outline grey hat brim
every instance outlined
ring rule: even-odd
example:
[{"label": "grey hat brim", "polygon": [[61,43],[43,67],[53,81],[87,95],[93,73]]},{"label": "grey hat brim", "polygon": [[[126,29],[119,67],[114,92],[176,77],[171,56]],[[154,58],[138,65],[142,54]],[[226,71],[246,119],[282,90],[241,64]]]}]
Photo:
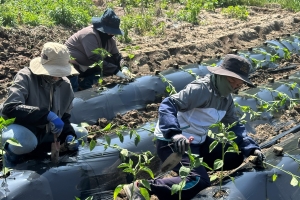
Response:
[{"label": "grey hat brim", "polygon": [[239,75],[235,73],[225,69],[221,67],[210,67],[208,66],[207,68],[211,73],[221,75],[233,77],[241,80],[245,82],[251,87],[255,88],[256,86],[252,83],[248,77]]},{"label": "grey hat brim", "polygon": [[101,27],[97,27],[97,29],[94,24],[95,29],[104,33],[116,35],[124,35],[124,32],[119,29],[116,29],[103,25]]}]

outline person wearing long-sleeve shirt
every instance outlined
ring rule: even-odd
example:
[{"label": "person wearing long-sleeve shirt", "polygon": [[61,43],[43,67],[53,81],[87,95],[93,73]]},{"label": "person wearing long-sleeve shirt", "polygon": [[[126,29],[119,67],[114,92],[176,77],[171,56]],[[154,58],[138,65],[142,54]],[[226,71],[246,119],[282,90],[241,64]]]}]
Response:
[{"label": "person wearing long-sleeve shirt", "polygon": [[[220,67],[208,67],[208,70],[212,73],[187,85],[183,90],[164,99],[160,105],[159,110],[159,116],[154,133],[156,140],[157,153],[162,162],[164,161],[174,152],[182,154],[182,161],[172,170],[178,173],[181,166],[189,166],[190,162],[188,156],[185,152],[190,145],[192,153],[200,155],[203,159],[203,161],[213,168],[214,161],[217,159],[222,159],[222,145],[219,144],[209,153],[209,146],[215,140],[208,136],[209,127],[213,124],[220,122],[228,125],[239,121],[235,113],[235,107],[231,94],[245,83],[254,87],[248,77],[251,65],[245,58],[236,55],[228,54],[225,57]],[[263,160],[263,156],[258,145],[252,138],[247,135],[244,125],[237,123],[238,124],[230,129],[236,134],[235,142],[239,146],[240,154],[234,153],[226,153],[223,170],[228,170],[236,168],[243,162],[244,158],[252,154],[260,154]],[[206,170],[203,166],[199,166],[191,171],[189,175],[186,179],[186,184],[182,191],[181,195],[182,199],[192,199],[196,194],[210,185],[210,180]],[[151,189],[150,193],[157,195],[159,199],[165,199],[172,200],[178,199],[178,193],[171,195],[171,189],[173,184],[178,184],[181,180],[180,176],[177,177],[149,180]],[[128,197],[133,195],[135,199],[144,199],[138,189],[144,186],[137,181],[123,187]],[[226,150],[229,146],[230,145],[226,145]],[[193,140],[189,140],[192,136]],[[172,142],[174,146],[170,145]]]},{"label": "person wearing long-sleeve shirt", "polygon": [[[112,9],[108,8],[101,17],[92,17],[92,25],[91,25],[80,30],[71,36],[65,43],[69,50],[71,55],[75,59],[70,61],[80,74],[77,76],[68,76],[71,82],[72,86],[74,92],[90,88],[95,83],[96,83],[100,75],[107,76],[116,75],[122,78],[132,78],[135,76],[128,70],[128,63],[123,58],[117,47],[116,41],[114,35],[123,35],[123,31],[119,29],[120,22],[119,18]],[[95,50],[101,48],[108,52],[112,56],[103,57],[99,54],[95,53]],[[103,63],[101,68],[98,64],[100,60]]]},{"label": "person wearing long-sleeve shirt", "polygon": [[[87,133],[86,129],[79,127],[70,123],[70,112],[72,108],[72,102],[74,98],[74,94],[67,76],[73,74],[79,74],[69,62],[70,56],[67,47],[59,43],[49,42],[44,44],[41,56],[31,60],[29,67],[25,67],[18,72],[14,78],[12,85],[10,86],[8,96],[3,105],[2,114],[8,118],[15,118],[14,123],[3,129],[2,136],[2,144],[6,151],[5,158],[12,163],[18,163],[24,155],[35,152],[37,153],[48,152],[50,151],[51,144],[54,140],[54,135],[57,136],[61,144],[71,144],[66,142],[72,141],[72,144],[68,146],[69,150],[78,150],[78,141],[74,139],[80,137]],[[10,138],[16,139],[22,146],[16,146],[5,142]]]}]

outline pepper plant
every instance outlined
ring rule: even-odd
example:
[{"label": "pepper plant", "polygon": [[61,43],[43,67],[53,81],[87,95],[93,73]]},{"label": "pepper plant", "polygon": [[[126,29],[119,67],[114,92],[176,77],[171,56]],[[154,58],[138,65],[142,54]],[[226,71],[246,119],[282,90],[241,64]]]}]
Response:
[{"label": "pepper plant", "polygon": [[13,123],[14,123],[15,118],[7,119],[2,118],[4,117],[0,117],[0,130],[1,144],[1,148],[0,152],[2,159],[2,174],[7,175],[7,174],[10,170],[10,169],[6,167],[5,159],[3,159],[5,152],[4,148],[6,143],[9,143],[11,145],[22,147],[22,146],[16,139],[12,138],[7,139],[5,143],[3,145],[2,142],[2,133],[5,128],[9,125]]},{"label": "pepper plant", "polygon": [[[220,170],[219,185],[219,191],[221,191],[222,187],[222,183],[224,172],[224,164],[225,154],[228,153],[240,153],[238,145],[233,141],[237,138],[237,137],[235,133],[232,131],[230,131],[231,128],[237,125],[238,122],[235,122],[227,126],[221,122],[217,122],[217,123],[211,125],[210,128],[215,128],[215,126],[218,130],[218,133],[213,133],[210,129],[207,135],[215,140],[210,144],[209,148],[209,152],[212,152],[216,146],[220,143],[222,146],[222,157],[221,159],[217,159],[214,161],[213,170],[217,170],[222,169]],[[211,177],[211,181],[217,178],[217,176],[215,175]],[[226,151],[225,147],[228,143],[230,145],[229,146]],[[241,120],[240,123],[244,123],[247,121]],[[230,177],[233,181],[234,181],[232,177]]]},{"label": "pepper plant", "polygon": [[97,55],[100,55],[101,59],[97,62],[96,62],[91,66],[94,67],[100,67],[101,71],[101,74],[99,79],[98,80],[99,85],[101,86],[103,81],[103,64],[104,60],[107,56],[110,57],[111,55],[110,53],[103,48],[97,48],[91,52]]}]

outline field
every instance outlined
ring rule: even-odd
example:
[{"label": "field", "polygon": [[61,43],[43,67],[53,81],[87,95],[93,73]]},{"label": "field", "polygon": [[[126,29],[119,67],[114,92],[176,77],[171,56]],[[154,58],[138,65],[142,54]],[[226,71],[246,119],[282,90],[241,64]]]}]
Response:
[{"label": "field", "polygon": [[[264,6],[246,6],[248,14],[245,20],[241,17],[234,18],[226,16],[220,7],[210,10],[202,9],[197,16],[198,24],[175,20],[167,15],[165,10],[158,9],[156,18],[152,19],[157,28],[163,21],[164,27],[160,29],[155,29],[155,34],[142,33],[138,25],[128,31],[131,42],[125,42],[125,38],[119,38],[118,46],[121,52],[131,65],[131,71],[138,76],[153,75],[158,71],[163,71],[175,65],[182,66],[195,63],[204,63],[213,58],[237,51],[246,51],[250,48],[261,46],[265,41],[279,39],[300,31],[300,13],[282,7],[278,4],[268,4]],[[4,102],[9,87],[15,74],[25,66],[29,66],[30,60],[40,54],[43,44],[50,41],[64,43],[68,37],[80,29],[79,27],[65,27],[60,25],[49,27],[42,25],[34,26],[22,25],[13,27],[0,27],[0,103]],[[119,125],[126,125],[130,124],[139,125],[157,118],[157,110],[160,103],[153,103],[143,110],[133,110],[123,115],[118,116],[110,121],[106,119],[99,119],[98,123],[88,127],[89,131],[99,133],[99,129],[103,128],[109,122]],[[290,70],[284,70],[277,73],[270,73],[264,69],[259,69],[254,72],[252,80],[255,84],[260,85],[267,83],[269,77],[279,81],[285,76],[299,71],[299,55],[293,53],[290,58],[279,60],[280,67],[285,67],[293,64],[297,66]],[[260,143],[269,140],[277,134],[289,129],[296,124],[291,124],[275,132],[270,124],[256,126],[256,134],[252,136]],[[296,122],[300,121],[300,111],[297,105],[294,109],[286,111],[280,118],[283,122],[291,118]],[[124,83],[120,78],[113,76],[104,78],[103,84]],[[108,4],[101,1],[94,1],[95,5],[101,13]],[[126,13],[122,7],[114,6],[114,11],[122,18]],[[176,3],[171,5],[173,10],[180,10],[184,5]],[[131,9],[139,11],[137,7]],[[240,90],[247,90],[246,86]]]}]

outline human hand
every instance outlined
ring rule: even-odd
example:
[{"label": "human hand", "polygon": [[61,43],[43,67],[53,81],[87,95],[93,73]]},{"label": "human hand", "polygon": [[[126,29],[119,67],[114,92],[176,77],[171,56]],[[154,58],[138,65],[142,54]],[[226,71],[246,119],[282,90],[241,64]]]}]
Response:
[{"label": "human hand", "polygon": [[174,144],[174,151],[178,153],[183,155],[188,149],[189,144],[189,140],[183,135],[181,134],[177,134],[172,137],[172,141]]},{"label": "human hand", "polygon": [[122,73],[131,79],[135,78],[136,75],[130,72],[131,71],[127,68],[129,67],[124,66],[123,68],[122,66]]},{"label": "human hand", "polygon": [[259,166],[263,166],[264,163],[263,163],[265,160],[266,159],[265,156],[261,151],[262,150],[256,149],[253,153],[253,155],[257,157],[256,162],[257,165]]},{"label": "human hand", "polygon": [[64,123],[54,112],[50,111],[47,117],[48,122],[49,120],[51,132],[54,134],[58,134],[56,135],[59,136],[63,129],[64,125]]}]

